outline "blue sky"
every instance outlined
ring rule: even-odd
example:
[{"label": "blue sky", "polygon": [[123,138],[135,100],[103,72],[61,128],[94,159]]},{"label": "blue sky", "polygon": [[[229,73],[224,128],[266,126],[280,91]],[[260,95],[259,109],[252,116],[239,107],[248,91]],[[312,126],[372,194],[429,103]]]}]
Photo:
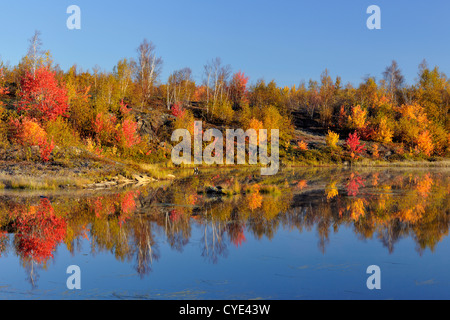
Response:
[{"label": "blue sky", "polygon": [[[65,70],[75,63],[85,69],[90,69],[96,65],[110,72],[119,59],[136,56],[136,48],[145,37],[155,44],[157,53],[164,61],[161,81],[165,82],[172,71],[185,67],[191,67],[196,81],[201,81],[204,63],[219,56],[225,64],[230,64],[233,71],[243,70],[253,83],[260,78],[269,81],[273,79],[281,86],[297,85],[303,80],[307,82],[310,78],[318,80],[322,71],[327,68],[333,78],[339,74],[343,81],[358,84],[364,76],[370,75],[380,79],[382,71],[395,59],[398,63],[409,85],[415,81],[419,64],[425,58],[431,66],[439,65],[441,71],[450,76],[450,43],[449,2],[440,0],[416,1],[398,0],[394,1],[380,0],[369,1],[357,0],[328,1],[272,0],[166,0],[162,1],[134,0],[121,1],[53,0],[30,1],[18,0],[12,1],[0,0],[0,58],[14,66],[26,53],[29,39],[36,29],[42,32],[43,48],[51,51],[54,59]],[[370,30],[365,26],[368,15],[365,10],[373,3],[381,8],[381,30]],[[67,30],[67,6],[77,4],[81,9],[81,30]]]}]

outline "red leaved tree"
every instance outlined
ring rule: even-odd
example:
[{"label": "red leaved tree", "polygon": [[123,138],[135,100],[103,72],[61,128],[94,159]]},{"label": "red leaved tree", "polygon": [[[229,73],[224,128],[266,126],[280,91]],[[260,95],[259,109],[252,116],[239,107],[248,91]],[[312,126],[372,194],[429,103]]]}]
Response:
[{"label": "red leaved tree", "polygon": [[230,91],[231,99],[235,105],[239,105],[244,98],[246,97],[247,89],[247,84],[249,79],[250,78],[245,76],[245,74],[239,71],[240,72],[238,72],[234,74],[230,84]]},{"label": "red leaved tree", "polygon": [[69,110],[67,91],[65,87],[58,84],[55,73],[45,67],[40,67],[34,74],[27,72],[21,81],[21,89],[18,96],[19,100],[18,105],[19,112],[23,112],[25,116],[35,119],[42,122],[55,120],[59,116],[67,116],[68,108]]},{"label": "red leaved tree", "polygon": [[116,138],[119,144],[122,148],[130,148],[140,143],[142,140],[138,132],[138,124],[134,121],[130,119],[125,119],[121,125],[117,133]]},{"label": "red leaved tree", "polygon": [[117,134],[117,129],[118,121],[116,116],[112,114],[100,112],[96,116],[92,125],[94,133],[95,131],[97,142],[102,145],[107,146],[114,145],[115,141],[114,139]]},{"label": "red leaved tree", "polygon": [[184,117],[185,113],[185,111],[179,103],[176,103],[172,106],[171,111],[172,115],[178,118],[180,118]]},{"label": "red leaved tree", "polygon": [[354,134],[350,134],[348,139],[346,141],[347,146],[350,150],[352,159],[358,159],[359,155],[364,151],[366,150],[365,145],[366,144],[361,144],[360,139],[360,138],[357,132],[355,130]]},{"label": "red leaved tree", "polygon": [[55,146],[54,141],[43,138],[42,137],[39,141],[40,152],[40,156],[42,160],[42,161],[46,162],[50,161],[50,156]]}]

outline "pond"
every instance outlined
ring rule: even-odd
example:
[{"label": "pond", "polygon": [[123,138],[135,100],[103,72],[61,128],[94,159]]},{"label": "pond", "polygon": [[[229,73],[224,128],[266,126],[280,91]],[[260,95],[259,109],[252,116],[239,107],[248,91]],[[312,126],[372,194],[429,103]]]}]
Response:
[{"label": "pond", "polygon": [[[263,299],[272,300],[335,299],[450,299],[450,240],[448,236],[450,224],[450,191],[449,176],[447,168],[433,169],[306,169],[284,169],[275,176],[260,176],[257,170],[202,170],[199,175],[184,174],[182,178],[139,187],[135,185],[125,189],[48,192],[16,192],[4,190],[0,195],[0,299],[161,299],[168,300],[191,299]],[[68,288],[68,266],[79,266],[78,281],[82,289]],[[379,266],[376,281],[381,288],[368,289],[369,266]]]}]

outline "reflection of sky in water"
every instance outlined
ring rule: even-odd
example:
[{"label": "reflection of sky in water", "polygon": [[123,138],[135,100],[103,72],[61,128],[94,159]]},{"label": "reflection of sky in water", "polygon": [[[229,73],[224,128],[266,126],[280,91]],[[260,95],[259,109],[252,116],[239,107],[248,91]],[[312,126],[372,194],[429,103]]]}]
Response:
[{"label": "reflection of sky in water", "polygon": [[[392,252],[378,237],[377,231],[367,238],[355,232],[355,227],[369,210],[377,210],[380,200],[396,209],[406,204],[416,210],[421,198],[443,199],[448,206],[448,188],[446,176],[441,182],[428,175],[404,177],[399,185],[410,188],[402,192],[395,183],[391,190],[382,175],[351,175],[339,180],[334,176],[313,182],[309,179],[292,178],[287,183],[289,190],[297,188],[291,200],[300,215],[308,205],[317,210],[309,217],[316,218],[321,216],[337,220],[339,208],[344,208],[346,219],[333,230],[333,223],[328,225],[328,239],[322,241],[319,232],[321,219],[313,220],[311,225],[303,224],[302,231],[289,224],[289,219],[279,224],[269,237],[265,233],[258,240],[246,221],[244,236],[233,242],[225,231],[221,251],[213,255],[209,246],[207,255],[204,246],[205,225],[203,220],[190,220],[190,235],[177,246],[168,238],[163,221],[151,222],[152,248],[157,254],[153,259],[150,272],[144,275],[137,274],[136,255],[121,262],[110,249],[98,249],[94,255],[91,249],[92,234],[88,239],[80,237],[72,255],[63,244],[58,246],[53,258],[48,261],[46,268],[25,266],[11,247],[0,257],[0,299],[219,299],[450,299],[449,255],[450,241],[449,236],[438,237],[433,251],[428,248],[419,250],[413,227],[395,239]],[[70,265],[80,265],[82,291],[71,291],[66,288],[66,268]],[[366,268],[370,265],[378,265],[381,269],[381,290],[368,291]],[[102,220],[105,210],[110,210],[106,202],[89,202],[101,207],[93,210]],[[256,209],[264,207],[264,199],[251,196],[241,199],[244,203],[253,201]],[[130,198],[122,197],[122,209],[128,212],[134,205]],[[412,224],[416,220],[405,211],[398,217]],[[165,202],[176,198],[158,200],[156,210],[164,210]],[[179,214],[172,210],[166,219],[180,219]],[[29,278],[32,270],[37,286],[33,288]],[[366,210],[359,216],[358,200]],[[208,226],[208,240],[211,241],[212,231]],[[449,207],[438,207],[448,213]],[[277,208],[278,202],[267,208]],[[195,201],[190,195],[186,201]],[[386,195],[394,197],[392,203]],[[390,178],[395,181],[401,181],[396,177]],[[14,238],[10,234],[10,245]],[[273,219],[270,212],[265,214]]]},{"label": "reflection of sky in water", "polygon": [[[228,256],[220,258],[215,264],[206,262],[199,249],[202,228],[194,227],[190,240],[181,253],[173,249],[163,240],[158,240],[161,257],[153,264],[151,273],[141,279],[131,264],[116,260],[112,254],[106,253],[90,254],[89,241],[83,239],[82,250],[72,256],[63,245],[59,247],[54,260],[48,264],[48,270],[39,270],[38,287],[32,290],[25,270],[17,267],[19,263],[18,258],[13,254],[0,258],[0,298],[39,299],[45,298],[56,299],[202,299],[373,299],[446,299],[450,298],[450,277],[448,273],[450,241],[448,237],[438,244],[434,253],[426,252],[420,257],[415,250],[415,245],[411,239],[404,239],[398,242],[396,249],[391,255],[377,240],[359,241],[351,229],[341,228],[338,233],[330,235],[330,242],[324,255],[317,249],[317,236],[315,231],[307,232],[290,231],[280,228],[273,239],[256,240],[246,234],[247,239],[244,246],[228,245]],[[82,274],[82,291],[70,291],[66,289],[66,267],[72,264],[80,266]],[[366,287],[366,267],[375,263],[381,267],[382,290],[369,291]]]}]

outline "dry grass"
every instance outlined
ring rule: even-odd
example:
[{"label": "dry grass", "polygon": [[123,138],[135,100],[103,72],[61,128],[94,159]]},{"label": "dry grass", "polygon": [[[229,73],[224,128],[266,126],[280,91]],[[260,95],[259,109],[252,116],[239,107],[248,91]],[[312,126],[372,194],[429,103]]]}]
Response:
[{"label": "dry grass", "polygon": [[384,161],[374,161],[368,160],[366,161],[356,162],[352,165],[355,167],[391,167],[414,168],[446,168],[450,167],[450,160],[444,159],[446,160],[434,161],[396,161],[392,162]]},{"label": "dry grass", "polygon": [[66,177],[62,176],[54,177],[40,177],[21,175],[14,175],[16,176],[0,174],[0,189],[15,189],[38,190],[54,190],[59,189],[62,187],[74,187],[79,188],[88,183],[90,181],[84,178]]}]

